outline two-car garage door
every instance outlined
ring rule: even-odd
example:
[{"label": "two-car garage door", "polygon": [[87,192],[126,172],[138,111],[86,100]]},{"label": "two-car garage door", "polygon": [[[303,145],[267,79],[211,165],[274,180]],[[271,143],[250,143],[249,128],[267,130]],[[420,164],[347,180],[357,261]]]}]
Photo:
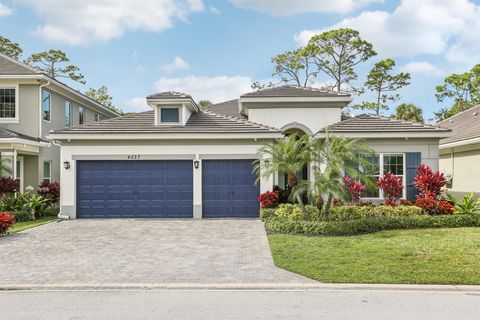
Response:
[{"label": "two-car garage door", "polygon": [[[161,160],[133,161],[89,160],[87,161],[77,161],[77,218],[113,218],[122,217],[126,218],[147,217],[172,218],[193,218],[193,172],[194,168],[192,160]],[[259,207],[256,198],[260,191],[258,185],[253,184],[255,179],[252,173],[252,160],[204,160],[202,167],[202,204],[203,217],[257,217]]]}]

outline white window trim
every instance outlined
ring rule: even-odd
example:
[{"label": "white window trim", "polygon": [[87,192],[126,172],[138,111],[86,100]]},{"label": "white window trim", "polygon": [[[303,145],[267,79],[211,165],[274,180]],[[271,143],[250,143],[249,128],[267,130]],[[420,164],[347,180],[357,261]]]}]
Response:
[{"label": "white window trim", "polygon": [[[42,120],[45,122],[51,123],[52,119],[52,94],[50,91],[46,90],[42,90],[42,95],[41,99],[42,103],[41,108],[42,112],[41,113]],[[49,120],[45,120],[44,116],[43,103],[43,93],[46,92],[50,95],[49,104]]]},{"label": "white window trim", "polygon": [[[78,121],[79,125],[87,123],[85,121],[85,107],[81,105],[79,105],[78,110]],[[81,122],[80,123],[81,116],[80,118],[80,114],[82,114],[83,121]],[[82,111],[82,112],[79,111],[83,110]]]},{"label": "white window trim", "polygon": [[13,118],[0,118],[0,123],[19,123],[19,86],[18,84],[16,85],[2,85],[1,84],[0,89],[14,89],[15,91],[15,117]]},{"label": "white window trim", "polygon": [[[379,178],[380,178],[385,175],[384,168],[384,155],[402,155],[403,157],[403,169],[402,182],[403,186],[402,193],[402,198],[400,199],[406,199],[407,184],[406,179],[406,155],[405,153],[397,152],[385,152],[381,153],[375,153],[375,155],[379,155],[379,167],[380,171],[379,174]],[[378,188],[378,185],[377,187],[379,191],[379,197],[363,197],[360,199],[365,200],[384,200],[384,194],[382,189]]]},{"label": "white window trim", "polygon": [[[43,161],[42,176],[42,182],[48,179],[49,182],[52,182],[52,161],[50,160],[46,160],[48,161]],[[51,176],[47,177],[44,176],[45,172],[45,163],[49,163],[50,165],[50,171],[49,173],[50,175]]]},{"label": "white window trim", "polygon": [[[64,109],[66,113],[66,108],[68,102],[69,104],[69,125],[68,127],[72,127],[73,123],[72,110],[72,101],[70,99],[66,99],[65,101],[65,105]],[[65,113],[65,117],[64,121],[66,121],[66,115]],[[65,127],[67,127],[67,122],[66,124],[65,122]]]},{"label": "white window trim", "polygon": [[[17,172],[17,170],[15,170],[15,177],[17,180],[17,174],[19,174],[20,188],[19,192],[23,193],[24,187],[24,157],[22,156],[17,156],[16,158],[16,162],[18,161],[20,164],[20,172]],[[16,168],[16,163],[15,166]]]},{"label": "white window trim", "polygon": [[[158,125],[181,125],[182,123],[183,112],[183,108],[179,106],[180,107],[157,107],[158,111]],[[177,122],[162,122],[161,115],[161,110],[164,109],[177,109],[179,117],[178,116],[179,121]]]}]

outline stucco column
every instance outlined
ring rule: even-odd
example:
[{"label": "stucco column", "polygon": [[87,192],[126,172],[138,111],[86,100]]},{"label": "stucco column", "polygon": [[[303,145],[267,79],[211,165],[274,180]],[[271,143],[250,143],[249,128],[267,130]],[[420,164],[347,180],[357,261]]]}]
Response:
[{"label": "stucco column", "polygon": [[[202,219],[202,161],[197,154],[195,158],[192,162],[193,170],[193,219]],[[199,161],[198,169],[195,168],[194,161]]]},{"label": "stucco column", "polygon": [[[260,192],[263,193],[268,191],[272,191],[274,183],[274,177],[273,175],[267,176],[268,177],[263,176],[263,172],[260,172],[261,177],[260,180]],[[261,161],[272,161],[268,158],[265,158]]]}]

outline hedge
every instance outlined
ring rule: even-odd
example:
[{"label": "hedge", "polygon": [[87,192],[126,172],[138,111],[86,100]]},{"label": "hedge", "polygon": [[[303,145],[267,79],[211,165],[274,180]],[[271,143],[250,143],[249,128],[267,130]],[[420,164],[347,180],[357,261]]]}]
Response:
[{"label": "hedge", "polygon": [[355,235],[380,231],[384,230],[403,229],[445,228],[472,227],[480,227],[480,214],[462,214],[460,215],[444,215],[440,216],[420,215],[400,216],[360,219],[345,221],[309,221],[289,220],[272,216],[264,219],[266,231],[278,233],[297,234],[319,236],[344,236]]}]

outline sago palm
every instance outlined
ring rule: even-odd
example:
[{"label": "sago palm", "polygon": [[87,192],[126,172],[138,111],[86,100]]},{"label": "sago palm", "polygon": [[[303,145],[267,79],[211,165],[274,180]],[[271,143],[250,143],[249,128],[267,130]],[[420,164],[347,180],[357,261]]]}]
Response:
[{"label": "sago palm", "polygon": [[[304,166],[308,164],[310,160],[309,143],[308,137],[306,136],[299,137],[295,135],[291,135],[265,144],[258,150],[259,154],[263,156],[263,159],[269,159],[266,161],[261,159],[256,161],[256,172],[259,177],[269,177],[279,172],[287,173],[287,183],[289,187],[293,189],[298,185],[299,181],[298,177]],[[296,199],[302,209],[304,204],[300,195],[296,195]]]}]

